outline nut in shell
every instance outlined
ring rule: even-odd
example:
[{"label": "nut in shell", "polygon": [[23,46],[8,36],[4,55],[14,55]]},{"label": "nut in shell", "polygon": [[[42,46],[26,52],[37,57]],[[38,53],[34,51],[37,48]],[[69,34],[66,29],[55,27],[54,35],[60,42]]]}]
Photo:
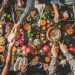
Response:
[{"label": "nut in shell", "polygon": [[41,45],[41,43],[40,39],[35,39],[34,42],[35,47],[36,46]]}]

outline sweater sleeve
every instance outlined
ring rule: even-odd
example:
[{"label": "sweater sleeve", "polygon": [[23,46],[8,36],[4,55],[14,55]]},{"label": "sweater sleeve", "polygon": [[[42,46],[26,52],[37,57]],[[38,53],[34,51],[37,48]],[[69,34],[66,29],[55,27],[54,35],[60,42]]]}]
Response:
[{"label": "sweater sleeve", "polygon": [[75,60],[73,56],[68,52],[65,54],[64,54],[69,64],[74,75],[75,75]]},{"label": "sweater sleeve", "polygon": [[21,57],[17,58],[17,59],[14,65],[14,71],[18,71],[19,69],[19,64],[21,60]]},{"label": "sweater sleeve", "polygon": [[23,13],[20,18],[20,20],[24,20],[24,18],[26,18],[29,14],[31,10],[34,6],[34,0],[27,0],[26,6]]},{"label": "sweater sleeve", "polygon": [[57,58],[53,57],[50,63],[49,67],[48,71],[49,69],[49,75],[56,75],[57,63]]},{"label": "sweater sleeve", "polygon": [[52,3],[58,4],[58,0],[51,0],[51,4]]}]

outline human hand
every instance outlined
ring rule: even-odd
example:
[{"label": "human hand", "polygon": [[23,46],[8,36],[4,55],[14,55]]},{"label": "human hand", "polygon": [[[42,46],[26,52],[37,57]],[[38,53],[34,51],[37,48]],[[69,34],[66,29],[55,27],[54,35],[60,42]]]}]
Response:
[{"label": "human hand", "polygon": [[16,33],[10,33],[8,37],[8,41],[9,43],[12,42],[13,38],[14,40],[15,34]]},{"label": "human hand", "polygon": [[43,66],[45,71],[48,71],[48,64],[44,64]]},{"label": "human hand", "polygon": [[60,44],[60,48],[63,54],[67,53],[68,51],[67,45],[66,45],[62,43]]},{"label": "human hand", "polygon": [[15,24],[12,30],[11,31],[11,32],[8,37],[8,42],[10,42],[15,38],[18,28],[19,27]]},{"label": "human hand", "polygon": [[22,22],[22,20],[19,20],[17,24],[14,24],[14,26],[11,32],[12,32],[16,33]]},{"label": "human hand", "polygon": [[27,70],[27,64],[22,64],[24,65],[20,65],[20,68],[21,72],[26,72]]},{"label": "human hand", "polygon": [[6,3],[10,1],[8,0],[3,0],[3,3],[8,4]]},{"label": "human hand", "polygon": [[14,32],[12,33],[16,33],[18,28],[18,24],[14,24],[14,26],[12,30],[11,29],[11,33]]},{"label": "human hand", "polygon": [[15,42],[15,40],[14,40],[8,44],[8,50],[13,50],[10,48],[12,48]]},{"label": "human hand", "polygon": [[56,14],[54,17],[53,21],[56,23],[60,22],[59,21],[59,14]]},{"label": "human hand", "polygon": [[51,52],[53,56],[53,57],[57,57],[58,55],[58,51],[57,47],[55,47],[54,43],[51,49]]}]

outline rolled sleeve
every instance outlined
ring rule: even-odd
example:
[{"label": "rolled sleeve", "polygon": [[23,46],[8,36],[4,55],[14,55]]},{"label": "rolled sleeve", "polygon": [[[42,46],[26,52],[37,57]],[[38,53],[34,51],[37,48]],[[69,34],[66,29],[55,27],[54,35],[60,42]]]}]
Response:
[{"label": "rolled sleeve", "polygon": [[75,59],[73,55],[72,55],[68,52],[65,54],[63,55],[65,55],[68,62],[73,73],[75,75]]},{"label": "rolled sleeve", "polygon": [[51,0],[51,3],[58,4],[56,5],[63,6],[64,4],[58,0]]},{"label": "rolled sleeve", "polygon": [[21,14],[20,20],[22,20],[23,22],[24,18],[26,18],[27,17],[34,6],[34,0],[27,0],[26,6],[22,15]]},{"label": "rolled sleeve", "polygon": [[57,58],[56,57],[52,57],[52,59],[49,66],[48,71],[49,69],[49,75],[56,75],[57,63]]},{"label": "rolled sleeve", "polygon": [[68,52],[67,53],[63,55],[66,57],[67,61],[69,61],[75,57]]},{"label": "rolled sleeve", "polygon": [[51,4],[52,3],[58,4],[58,0],[51,0]]}]

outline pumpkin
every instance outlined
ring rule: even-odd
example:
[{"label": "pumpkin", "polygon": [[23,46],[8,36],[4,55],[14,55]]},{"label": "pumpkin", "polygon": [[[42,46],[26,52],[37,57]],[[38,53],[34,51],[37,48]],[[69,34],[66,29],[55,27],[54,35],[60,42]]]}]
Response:
[{"label": "pumpkin", "polygon": [[48,57],[45,57],[45,62],[48,63],[50,62],[50,57],[46,56]]},{"label": "pumpkin", "polygon": [[74,31],[72,25],[68,24],[65,26],[66,32],[68,35],[69,35],[73,34]]},{"label": "pumpkin", "polygon": [[5,50],[4,46],[0,46],[0,52],[3,52]]},{"label": "pumpkin", "polygon": [[18,49],[14,46],[12,49],[13,52],[16,52],[17,50]]},{"label": "pumpkin", "polygon": [[41,26],[46,26],[46,22],[47,23],[45,19],[44,19],[40,21]]},{"label": "pumpkin", "polygon": [[24,29],[28,31],[30,28],[30,24],[29,23],[25,23],[24,28]]}]

